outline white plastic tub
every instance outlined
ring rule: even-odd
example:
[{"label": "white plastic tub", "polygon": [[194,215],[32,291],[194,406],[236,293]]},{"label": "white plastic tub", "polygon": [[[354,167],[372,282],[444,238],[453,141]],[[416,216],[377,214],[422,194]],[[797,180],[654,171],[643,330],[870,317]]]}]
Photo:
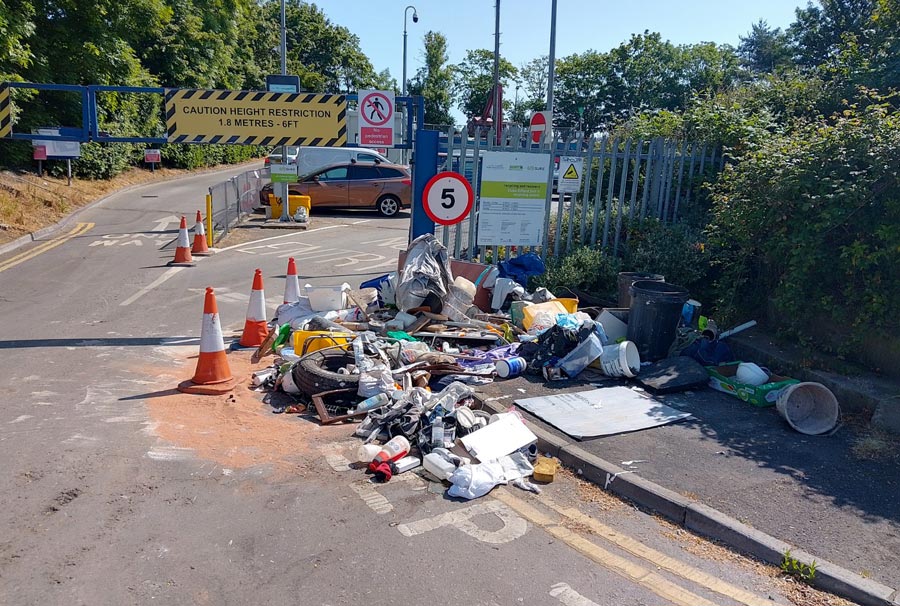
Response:
[{"label": "white plastic tub", "polygon": [[339,286],[315,286],[307,285],[305,286],[311,309],[316,312],[324,312],[344,309],[346,306],[345,290],[349,290],[349,285],[345,283]]}]

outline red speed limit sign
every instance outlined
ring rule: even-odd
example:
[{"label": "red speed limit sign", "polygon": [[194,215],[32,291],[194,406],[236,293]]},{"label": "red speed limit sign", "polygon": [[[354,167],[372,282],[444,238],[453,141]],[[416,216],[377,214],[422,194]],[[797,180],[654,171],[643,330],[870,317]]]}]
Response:
[{"label": "red speed limit sign", "polygon": [[443,225],[452,225],[460,222],[468,215],[472,208],[474,200],[474,194],[471,186],[464,176],[454,172],[441,172],[430,179],[424,188],[423,197],[423,206],[428,217],[436,223]]}]

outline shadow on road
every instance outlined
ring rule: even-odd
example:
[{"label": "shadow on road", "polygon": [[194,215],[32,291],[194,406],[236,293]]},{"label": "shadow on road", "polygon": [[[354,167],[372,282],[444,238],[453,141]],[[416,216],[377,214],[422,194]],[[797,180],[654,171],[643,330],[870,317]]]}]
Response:
[{"label": "shadow on road", "polygon": [[200,337],[185,337],[130,337],[93,339],[87,338],[81,339],[77,338],[67,339],[32,339],[0,341],[0,349],[42,348],[49,347],[99,347],[122,346],[130,347],[139,346],[198,346],[200,342]]}]

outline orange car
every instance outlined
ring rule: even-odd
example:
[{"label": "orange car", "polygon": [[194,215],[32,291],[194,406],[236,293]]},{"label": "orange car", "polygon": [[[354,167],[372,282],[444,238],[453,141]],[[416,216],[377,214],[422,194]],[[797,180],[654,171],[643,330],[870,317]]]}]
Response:
[{"label": "orange car", "polygon": [[[332,165],[318,170],[301,178],[300,182],[290,184],[289,189],[291,195],[310,195],[312,208],[373,208],[386,217],[396,216],[401,209],[411,207],[411,177],[406,168],[400,165],[384,163],[370,164],[348,162]],[[260,201],[266,205],[273,188],[271,182],[260,189]]]}]

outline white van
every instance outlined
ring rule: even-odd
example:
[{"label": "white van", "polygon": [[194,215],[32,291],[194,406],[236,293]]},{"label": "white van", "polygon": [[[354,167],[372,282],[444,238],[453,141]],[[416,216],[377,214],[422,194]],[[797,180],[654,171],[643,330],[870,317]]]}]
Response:
[{"label": "white van", "polygon": [[378,163],[390,163],[390,160],[373,150],[364,148],[330,147],[320,147],[300,146],[297,161],[299,175],[305,175],[332,164],[351,162],[367,163],[371,164]]}]

